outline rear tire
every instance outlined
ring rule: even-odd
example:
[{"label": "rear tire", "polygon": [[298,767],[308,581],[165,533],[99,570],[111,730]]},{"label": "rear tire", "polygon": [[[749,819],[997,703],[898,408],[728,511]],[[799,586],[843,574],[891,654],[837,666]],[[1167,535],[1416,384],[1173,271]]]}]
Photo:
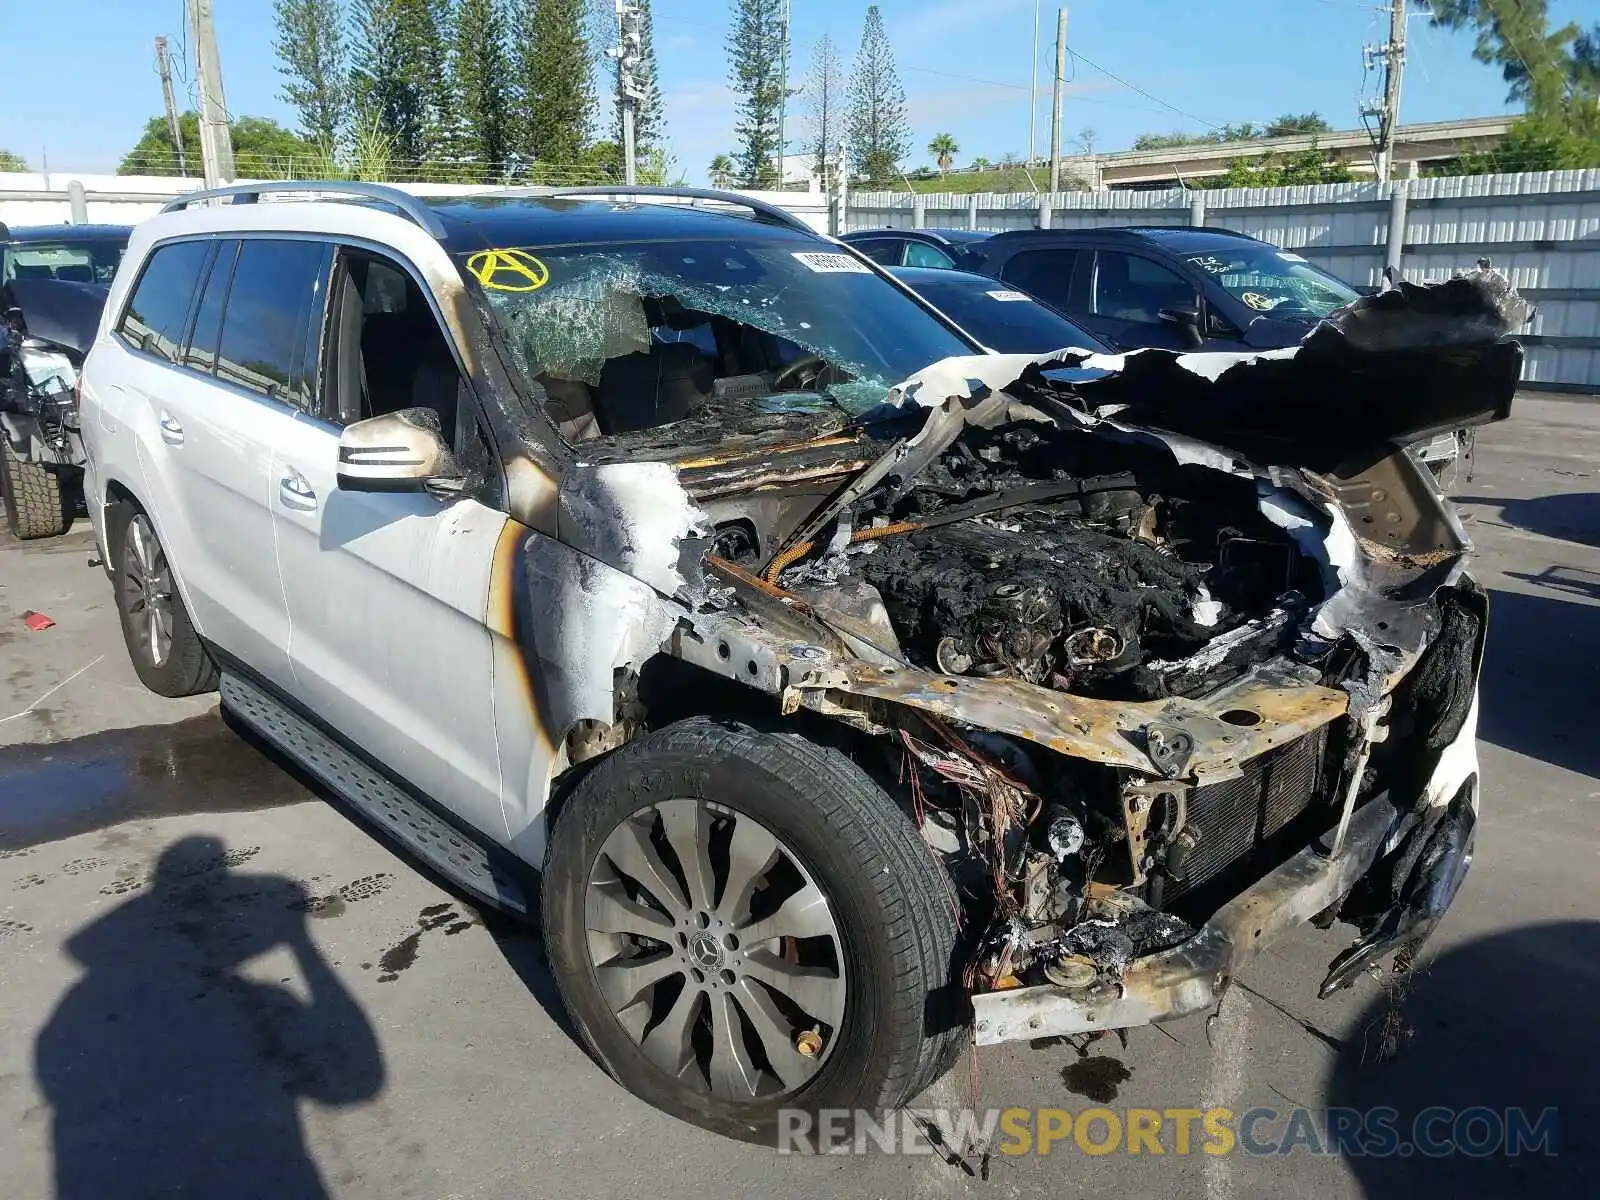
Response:
[{"label": "rear tire", "polygon": [[175,698],[215,691],[217,684],[217,668],[194,627],[176,583],[175,576],[147,513],[126,501],[110,509],[108,536],[116,603],[130,659],[143,685],[158,695]]},{"label": "rear tire", "polygon": [[[966,1039],[968,1007],[951,988],[957,929],[955,890],[904,811],[845,754],[802,737],[699,716],[651,733],[606,758],[573,790],[555,823],[543,883],[542,909],[548,958],[569,1013],[600,1064],[630,1091],[671,1115],[725,1135],[771,1144],[793,1126],[779,1126],[780,1110],[859,1109],[881,1115],[915,1097],[948,1069]],[[676,848],[687,841],[705,852],[701,893],[718,899],[698,905],[695,881]],[[627,865],[665,864],[676,898],[663,905],[660,885]],[[659,1030],[670,1031],[669,1069],[663,1066]],[[733,1053],[716,1036],[730,1026],[736,1032]],[[655,975],[632,1000],[636,978]],[[819,1005],[836,1004],[835,1015],[818,1018]],[[769,865],[754,873],[735,866],[760,861]],[[743,1049],[742,1072],[725,1070]]]},{"label": "rear tire", "polygon": [[8,526],[17,539],[28,540],[56,536],[65,533],[70,523],[66,502],[65,490],[61,476],[39,464],[21,460],[4,434],[0,432],[0,497],[3,501]]}]

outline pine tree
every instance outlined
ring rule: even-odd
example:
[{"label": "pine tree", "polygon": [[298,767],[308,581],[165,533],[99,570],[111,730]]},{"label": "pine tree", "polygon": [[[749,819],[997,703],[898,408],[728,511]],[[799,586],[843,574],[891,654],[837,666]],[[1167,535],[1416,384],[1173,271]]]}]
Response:
[{"label": "pine tree", "polygon": [[[639,23],[641,37],[640,64],[634,76],[645,97],[638,102],[635,123],[636,153],[641,162],[652,151],[660,147],[664,137],[663,107],[658,82],[657,61],[653,43],[652,17],[650,0],[634,0],[641,12]],[[619,74],[617,80],[617,109],[612,136],[618,145],[622,144],[622,100]]]},{"label": "pine tree", "polygon": [[825,191],[832,192],[835,157],[843,141],[845,75],[836,45],[828,35],[822,35],[813,48],[811,63],[803,93],[809,114],[809,132],[803,149],[814,158],[814,169],[822,180]]},{"label": "pine tree", "polygon": [[512,123],[512,139],[523,158],[548,165],[569,166],[579,162],[587,149],[593,119],[595,99],[590,74],[591,59],[586,31],[586,14],[583,0],[519,0],[516,28],[515,77],[515,111]]},{"label": "pine tree", "polygon": [[850,84],[850,109],[848,121],[848,159],[853,170],[872,185],[888,184],[898,172],[900,162],[910,150],[911,139],[905,97],[879,7],[871,4],[868,9],[862,38]]},{"label": "pine tree", "polygon": [[278,70],[285,78],[279,97],[298,110],[301,135],[331,150],[336,144],[348,117],[348,67],[342,15],[338,0],[275,0],[276,39],[273,45],[279,59]]},{"label": "pine tree", "polygon": [[440,40],[440,14],[449,15],[443,0],[355,0],[353,19],[356,36],[351,80],[356,97],[357,124],[370,123],[389,140],[398,174],[416,174],[423,160],[450,150],[443,128],[443,116],[450,106],[448,74]]},{"label": "pine tree", "polygon": [[465,158],[483,168],[479,173],[497,177],[504,172],[509,147],[508,68],[504,31],[505,10],[497,0],[461,0],[456,19],[452,80],[462,129],[462,150]]},{"label": "pine tree", "polygon": [[350,80],[353,99],[352,133],[371,128],[387,140],[393,154],[399,157],[416,157],[421,144],[422,112],[414,110],[414,99],[403,78],[400,50],[398,0],[353,0],[351,18],[353,38]]},{"label": "pine tree", "polygon": [[735,131],[739,144],[734,156],[739,180],[745,186],[755,188],[777,188],[780,178],[776,158],[779,148],[779,113],[783,96],[782,65],[786,32],[782,20],[783,0],[734,0],[733,24],[727,43],[739,118]]}]

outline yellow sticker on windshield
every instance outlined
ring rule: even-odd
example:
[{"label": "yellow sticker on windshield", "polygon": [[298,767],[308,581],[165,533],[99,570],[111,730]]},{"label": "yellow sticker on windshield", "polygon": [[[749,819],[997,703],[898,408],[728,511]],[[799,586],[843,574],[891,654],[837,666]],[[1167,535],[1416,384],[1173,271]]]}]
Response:
[{"label": "yellow sticker on windshield", "polygon": [[1279,299],[1255,292],[1243,292],[1239,298],[1248,306],[1259,311],[1267,311],[1277,306]]},{"label": "yellow sticker on windshield", "polygon": [[530,292],[540,289],[549,282],[549,270],[542,261],[525,251],[518,249],[492,249],[475,253],[467,261],[467,269],[485,289],[514,292]]}]

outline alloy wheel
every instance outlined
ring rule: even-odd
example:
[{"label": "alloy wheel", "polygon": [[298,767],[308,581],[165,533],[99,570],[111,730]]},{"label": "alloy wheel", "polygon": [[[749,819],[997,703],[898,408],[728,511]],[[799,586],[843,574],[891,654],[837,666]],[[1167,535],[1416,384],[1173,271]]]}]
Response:
[{"label": "alloy wheel", "polygon": [[827,1061],[845,1015],[846,991],[840,933],[831,904],[792,850],[761,823],[732,809],[697,799],[673,799],[635,812],[609,834],[591,870],[585,898],[585,930],[596,981],[614,1016],[651,1062],[684,1085],[729,1101],[767,1100],[805,1087]]},{"label": "alloy wheel", "polygon": [[132,518],[127,529],[124,562],[124,584],[128,618],[139,643],[149,655],[151,665],[159,667],[165,664],[172,651],[174,598],[171,572],[160,543],[147,516],[140,512]]}]

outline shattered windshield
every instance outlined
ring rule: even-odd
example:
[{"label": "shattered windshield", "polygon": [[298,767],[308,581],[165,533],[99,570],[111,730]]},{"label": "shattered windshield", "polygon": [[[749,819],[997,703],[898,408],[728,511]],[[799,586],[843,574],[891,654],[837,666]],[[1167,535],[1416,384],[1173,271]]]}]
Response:
[{"label": "shattered windshield", "polygon": [[655,428],[712,410],[782,413],[815,411],[855,418],[882,405],[890,388],[936,360],[973,353],[972,347],[916,303],[849,254],[800,240],[757,240],[746,235],[737,239],[673,240],[548,248],[507,248],[460,255],[458,260],[501,331],[517,370],[545,391],[551,418],[573,440]]},{"label": "shattered windshield", "polygon": [[1254,311],[1292,318],[1321,318],[1360,297],[1353,288],[1295,254],[1265,246],[1245,244],[1239,247],[1188,256],[1188,262],[1216,279],[1229,294]]}]

